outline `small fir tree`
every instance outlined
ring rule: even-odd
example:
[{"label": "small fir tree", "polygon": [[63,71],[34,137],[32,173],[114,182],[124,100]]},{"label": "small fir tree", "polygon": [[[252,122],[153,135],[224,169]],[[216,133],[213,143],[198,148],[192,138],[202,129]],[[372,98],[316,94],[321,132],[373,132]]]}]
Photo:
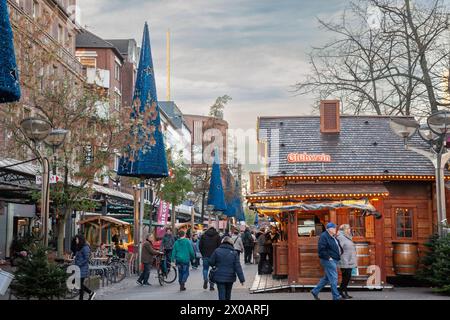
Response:
[{"label": "small fir tree", "polygon": [[15,296],[20,299],[26,299],[51,300],[55,298],[63,298],[67,291],[66,281],[68,276],[64,270],[55,264],[48,261],[47,254],[47,248],[39,244],[36,244],[29,247],[27,257],[19,265],[17,270],[14,274],[15,278],[11,288]]}]

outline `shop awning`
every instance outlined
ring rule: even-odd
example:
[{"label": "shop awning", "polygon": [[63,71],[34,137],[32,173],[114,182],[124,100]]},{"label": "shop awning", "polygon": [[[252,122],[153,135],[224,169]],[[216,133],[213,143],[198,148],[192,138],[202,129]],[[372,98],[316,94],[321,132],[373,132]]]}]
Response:
[{"label": "shop awning", "polygon": [[247,196],[247,200],[252,203],[263,202],[301,201],[308,200],[325,200],[348,199],[363,199],[371,197],[387,197],[390,193],[382,183],[364,184],[319,183],[321,184],[289,184],[281,188],[275,189],[269,189],[253,194]]},{"label": "shop awning", "polygon": [[79,222],[79,224],[82,224],[100,221],[109,223],[117,225],[127,226],[131,224],[129,223],[124,221],[108,216],[93,216],[88,218],[87,218]]},{"label": "shop awning", "polygon": [[317,202],[297,202],[287,203],[283,202],[277,203],[261,203],[255,204],[254,209],[256,209],[259,214],[271,215],[276,214],[283,212],[298,211],[310,211],[332,209],[346,208],[357,209],[363,210],[368,212],[368,214],[373,214],[376,212],[376,208],[367,200],[341,200],[343,201]]}]

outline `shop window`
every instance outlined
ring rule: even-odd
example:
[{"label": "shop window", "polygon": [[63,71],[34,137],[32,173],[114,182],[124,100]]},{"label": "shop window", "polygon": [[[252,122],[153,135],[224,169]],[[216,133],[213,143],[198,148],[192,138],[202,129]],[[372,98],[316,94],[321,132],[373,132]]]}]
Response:
[{"label": "shop window", "polygon": [[362,211],[357,209],[354,209],[350,211],[349,219],[349,223],[353,232],[353,236],[358,237],[365,237],[366,232],[365,227],[365,218]]},{"label": "shop window", "polygon": [[396,237],[399,238],[413,238],[414,234],[413,229],[413,211],[412,209],[404,208],[396,208],[395,211],[395,219]]}]

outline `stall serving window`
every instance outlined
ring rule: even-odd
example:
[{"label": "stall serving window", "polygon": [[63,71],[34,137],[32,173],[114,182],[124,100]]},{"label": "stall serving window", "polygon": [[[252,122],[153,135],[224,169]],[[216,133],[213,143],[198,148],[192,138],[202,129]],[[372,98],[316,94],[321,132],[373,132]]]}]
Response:
[{"label": "stall serving window", "polygon": [[352,209],[351,211],[350,209],[349,219],[349,223],[353,231],[353,236],[358,237],[365,237],[366,235],[366,231],[365,218],[362,211],[357,209]]},{"label": "stall serving window", "polygon": [[409,208],[394,208],[395,230],[396,236],[397,238],[410,239],[414,238],[414,224],[413,209]]}]

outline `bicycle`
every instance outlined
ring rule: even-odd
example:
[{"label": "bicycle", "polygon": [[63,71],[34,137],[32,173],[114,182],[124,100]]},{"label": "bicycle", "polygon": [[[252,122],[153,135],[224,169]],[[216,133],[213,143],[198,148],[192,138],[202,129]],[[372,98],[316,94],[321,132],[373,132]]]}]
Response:
[{"label": "bicycle", "polygon": [[155,264],[157,271],[158,280],[160,285],[162,286],[165,284],[170,284],[174,282],[177,278],[177,274],[178,272],[176,268],[176,267],[171,264],[167,264],[166,257],[163,254],[159,255],[155,258]]},{"label": "bicycle", "polygon": [[109,258],[106,264],[106,265],[111,267],[114,269],[115,275],[115,282],[120,282],[124,279],[125,279],[128,273],[128,269],[127,264],[124,259],[118,257],[118,256],[114,255],[113,256],[109,256]]}]

